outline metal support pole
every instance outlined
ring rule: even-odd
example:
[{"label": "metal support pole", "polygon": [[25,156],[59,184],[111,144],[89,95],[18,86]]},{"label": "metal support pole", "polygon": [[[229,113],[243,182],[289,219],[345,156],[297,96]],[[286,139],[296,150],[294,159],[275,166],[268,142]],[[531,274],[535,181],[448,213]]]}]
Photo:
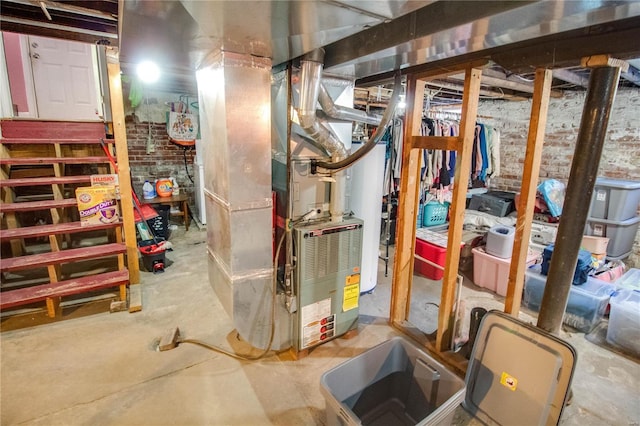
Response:
[{"label": "metal support pole", "polygon": [[620,67],[602,66],[591,70],[589,85],[574,154],[562,213],[541,306],[537,326],[551,333],[558,334],[560,328],[575,270],[580,247],[604,142],[611,109],[615,96],[620,73]]}]

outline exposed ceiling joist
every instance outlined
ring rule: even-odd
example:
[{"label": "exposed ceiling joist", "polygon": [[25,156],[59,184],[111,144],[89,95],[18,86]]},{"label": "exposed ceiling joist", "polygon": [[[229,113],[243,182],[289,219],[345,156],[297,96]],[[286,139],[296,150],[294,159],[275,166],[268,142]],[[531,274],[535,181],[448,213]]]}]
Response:
[{"label": "exposed ceiling joist", "polygon": [[[589,83],[589,78],[571,70],[567,69],[557,69],[553,71],[553,77],[571,84],[585,88],[587,88]],[[621,77],[635,85],[640,86],[640,70],[631,64],[634,61],[626,61],[629,63],[628,70],[621,70]]]},{"label": "exposed ceiling joist", "polygon": [[[57,24],[52,22],[45,22],[37,23],[31,20],[9,17],[3,17],[3,31],[4,29],[5,23],[10,24],[16,24],[28,26],[32,26],[55,30],[66,31],[73,31],[74,29],[66,25]],[[83,33],[94,36],[99,36],[109,38],[117,38],[117,35],[109,32],[101,31],[96,31],[88,29],[82,29]]]},{"label": "exposed ceiling joist", "polygon": [[[516,101],[521,101],[529,99],[526,97],[515,95],[509,93],[505,93],[501,91],[481,89],[479,94],[482,96],[494,98],[498,99],[502,99]],[[461,97],[464,88],[462,84],[446,82],[442,81],[426,81],[427,86],[446,89],[455,90],[459,92]]]},{"label": "exposed ceiling joist", "polygon": [[553,77],[558,79],[584,88],[588,87],[588,79],[574,72],[567,69],[554,69],[553,72]]},{"label": "exposed ceiling joist", "polygon": [[[488,69],[482,70],[481,84],[484,86],[488,86],[492,87],[512,90],[518,92],[533,94],[534,90],[534,86],[533,81],[515,81],[514,76],[507,76],[506,74],[496,70]],[[464,81],[464,74],[457,74],[450,76],[450,79],[458,81]],[[562,93],[555,91],[551,91],[551,97],[561,97]]]},{"label": "exposed ceiling joist", "polygon": [[438,1],[411,13],[385,23],[381,24],[325,46],[325,67],[330,68],[336,66],[359,61],[368,57],[376,57],[382,52],[395,51],[398,46],[404,46],[413,43],[417,40],[429,41],[429,37],[440,32],[452,30],[468,24],[473,21],[510,11],[536,2],[534,1],[491,1],[485,2],[463,1]]},{"label": "exposed ceiling joist", "polygon": [[114,40],[118,38],[118,5],[117,0],[94,1],[83,1],[63,0],[59,1],[43,0],[2,0],[0,11],[0,29],[4,31],[81,41],[89,43],[103,42],[107,40]]},{"label": "exposed ceiling joist", "polygon": [[[113,21],[117,23],[117,15],[115,16],[109,12],[65,3],[48,0],[3,0],[4,6],[8,3],[12,3],[27,6],[35,6],[49,10],[54,10],[72,13],[85,16],[89,16]],[[89,5],[89,2],[85,3]]]},{"label": "exposed ceiling joist", "polygon": [[640,86],[640,70],[634,66],[633,65],[629,65],[629,69],[625,72],[621,72],[621,77],[638,86]]},{"label": "exposed ceiling joist", "polygon": [[[402,70],[404,74],[418,73],[432,69],[453,67],[458,64],[468,62],[482,58],[489,58],[504,68],[516,73],[529,73],[538,68],[564,68],[580,66],[580,58],[606,52],[615,57],[624,59],[637,58],[640,52],[640,46],[636,40],[640,40],[640,16],[617,21],[613,24],[596,25],[566,32],[551,35],[476,52],[473,52],[410,67]],[[360,78],[356,81],[356,85],[372,85],[382,81],[391,81],[395,72],[389,71]]]}]

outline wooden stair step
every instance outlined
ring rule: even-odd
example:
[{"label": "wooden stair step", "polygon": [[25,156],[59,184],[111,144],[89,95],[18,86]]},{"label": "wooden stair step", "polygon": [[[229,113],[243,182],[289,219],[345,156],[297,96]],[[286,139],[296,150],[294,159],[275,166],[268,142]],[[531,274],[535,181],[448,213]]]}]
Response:
[{"label": "wooden stair step", "polygon": [[0,159],[0,165],[38,165],[43,164],[47,165],[52,164],[94,164],[109,163],[109,159],[105,156],[88,156],[86,157],[30,157],[4,158]]},{"label": "wooden stair step", "polygon": [[129,280],[129,274],[128,270],[122,270],[70,279],[63,281],[2,292],[2,296],[0,299],[0,309],[5,309],[28,304],[45,300],[48,298],[68,296],[87,292],[95,290],[114,287],[127,284]]},{"label": "wooden stair step", "polygon": [[21,256],[3,259],[0,265],[1,272],[8,272],[22,270],[37,267],[67,263],[71,262],[118,255],[126,252],[126,245],[121,243],[109,243],[95,246],[70,249],[54,252],[50,252],[32,255]]},{"label": "wooden stair step", "polygon": [[54,208],[68,208],[77,206],[77,200],[74,198],[65,198],[67,199],[55,200],[56,199],[24,202],[4,203],[0,202],[0,211],[5,212],[24,212],[44,210]]},{"label": "wooden stair step", "polygon": [[5,187],[41,186],[43,185],[66,184],[90,183],[91,179],[89,175],[77,175],[75,176],[51,177],[23,178],[9,179],[0,180],[0,188]]},{"label": "wooden stair step", "polygon": [[81,222],[71,222],[56,224],[52,224],[9,229],[4,229],[0,230],[0,241],[6,241],[24,238],[30,238],[54,235],[71,234],[99,230],[116,228],[121,226],[123,222],[113,222],[115,223],[93,225],[89,226],[82,226]]},{"label": "wooden stair step", "polygon": [[[0,144],[21,144],[23,145],[30,144],[28,145],[37,144],[100,144],[100,138],[66,138],[62,137],[58,138],[10,138],[7,137],[0,139]],[[106,140],[104,141],[110,144],[110,141]]]},{"label": "wooden stair step", "polygon": [[80,122],[60,121],[24,120],[5,120],[0,121],[3,137],[8,138],[32,138],[36,139],[51,138],[74,138],[78,139],[85,138],[98,140],[105,137],[105,126],[103,122],[90,122],[84,121]]}]

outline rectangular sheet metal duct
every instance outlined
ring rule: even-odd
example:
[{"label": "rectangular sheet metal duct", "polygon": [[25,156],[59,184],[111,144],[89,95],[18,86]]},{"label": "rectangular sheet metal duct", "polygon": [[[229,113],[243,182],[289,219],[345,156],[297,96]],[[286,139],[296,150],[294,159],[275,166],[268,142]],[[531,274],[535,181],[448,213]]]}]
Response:
[{"label": "rectangular sheet metal duct", "polygon": [[211,284],[242,338],[255,347],[264,348],[268,345],[271,324],[272,268],[272,231],[270,93],[271,63],[270,59],[219,51],[209,56],[206,65],[197,72],[205,178],[204,183],[208,229],[207,235],[209,274]]}]

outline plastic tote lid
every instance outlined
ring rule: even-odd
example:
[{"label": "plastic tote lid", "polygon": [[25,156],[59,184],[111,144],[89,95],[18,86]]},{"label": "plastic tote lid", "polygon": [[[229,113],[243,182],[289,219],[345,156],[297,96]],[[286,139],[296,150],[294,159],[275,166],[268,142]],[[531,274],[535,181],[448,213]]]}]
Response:
[{"label": "plastic tote lid", "polygon": [[600,177],[596,179],[595,186],[609,187],[611,188],[629,190],[640,189],[640,181],[620,180],[619,179],[603,178]]},{"label": "plastic tote lid", "polygon": [[479,328],[466,374],[467,391],[463,405],[465,409],[484,423],[492,425],[513,425],[517,424],[538,425],[554,425],[559,422],[572,379],[577,355],[573,346],[553,335],[498,311],[492,311],[485,315]]}]

